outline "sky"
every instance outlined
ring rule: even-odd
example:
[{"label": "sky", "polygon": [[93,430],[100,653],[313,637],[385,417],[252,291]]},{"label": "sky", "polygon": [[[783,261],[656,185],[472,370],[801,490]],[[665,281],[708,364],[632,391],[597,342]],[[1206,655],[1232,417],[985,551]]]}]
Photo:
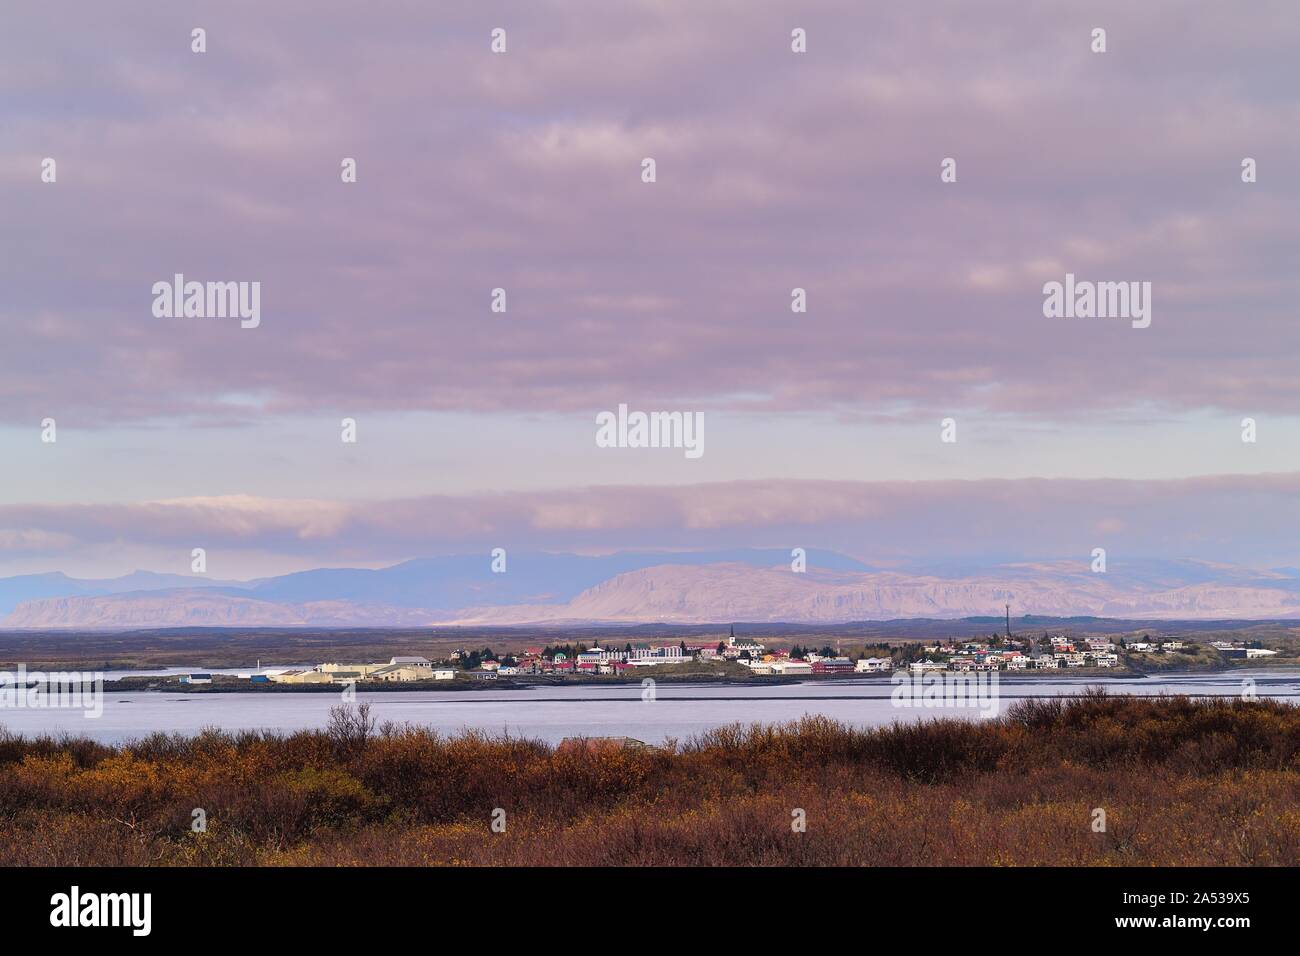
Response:
[{"label": "sky", "polygon": [[[520,2],[45,3],[10,0],[0,32],[0,575],[56,570],[87,576],[188,569],[191,547],[206,547],[212,575],[249,577],[323,565],[381,565],[416,556],[497,547],[587,551],[746,545],[832,547],[880,564],[1079,557],[1101,545],[1125,555],[1300,566],[1300,322],[1300,82],[1300,20],[1293,3],[1180,3]],[[595,446],[595,415],[619,407],[703,414],[705,453]],[[260,282],[261,320],[155,317],[152,286],[179,273],[192,280]],[[1151,283],[1151,320],[1044,317],[1043,286],[1070,273],[1083,280]],[[357,442],[341,442],[341,419],[355,419]],[[807,312],[791,312],[793,288],[806,289]],[[341,181],[343,158],[356,159],[357,182]],[[791,51],[793,29],[806,30],[807,53]],[[206,30],[206,53],[191,51],[193,28]],[[490,310],[494,288],[506,289],[507,311]],[[1256,160],[1256,182],[1242,182],[1243,158]],[[506,52],[491,51],[493,29],[506,30]],[[1242,419],[1255,420],[1256,441],[1242,442]],[[941,442],[942,420],[954,420],[956,442]],[[56,160],[56,182],[41,181],[46,157]]]}]

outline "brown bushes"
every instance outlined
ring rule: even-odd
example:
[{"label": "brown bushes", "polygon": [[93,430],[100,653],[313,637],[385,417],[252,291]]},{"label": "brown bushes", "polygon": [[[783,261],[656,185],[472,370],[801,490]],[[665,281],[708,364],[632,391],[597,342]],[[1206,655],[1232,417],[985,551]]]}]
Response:
[{"label": "brown bushes", "polygon": [[[205,731],[193,737],[156,734],[117,749],[78,739],[0,737],[0,863],[11,865],[487,864],[704,865],[1118,864],[1295,865],[1300,862],[1300,708],[1271,701],[1207,701],[1091,696],[1076,701],[1021,701],[997,721],[932,720],[861,731],[817,716],[780,726],[724,726],[672,748],[552,748],[536,741],[471,733],[449,738],[415,727],[376,727],[364,711],[336,713],[327,731],[283,735]],[[206,832],[190,828],[196,807],[206,815]],[[1091,826],[1098,807],[1107,813],[1104,833]],[[497,809],[505,812],[504,833],[490,826]],[[796,810],[808,821],[804,832],[791,826]]]}]

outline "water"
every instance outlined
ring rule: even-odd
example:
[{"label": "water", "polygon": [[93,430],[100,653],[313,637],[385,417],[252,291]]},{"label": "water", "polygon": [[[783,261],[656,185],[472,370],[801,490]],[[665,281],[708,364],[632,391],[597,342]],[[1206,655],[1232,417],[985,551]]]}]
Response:
[{"label": "water", "polygon": [[[262,664],[260,671],[256,665],[233,668],[213,668],[197,666],[185,667],[167,667],[155,669],[117,670],[103,670],[94,672],[101,674],[106,682],[132,677],[174,677],[194,673],[246,677],[254,673],[275,674],[294,669],[313,668],[316,664],[278,665]],[[56,672],[60,670],[78,670],[78,668],[67,667],[51,669]]]},{"label": "water", "polygon": [[[643,701],[640,685],[601,686],[579,685],[517,690],[356,692],[357,702],[369,702],[379,721],[410,722],[448,733],[471,728],[557,742],[567,736],[629,736],[651,743],[684,738],[723,724],[790,721],[807,714],[819,714],[861,727],[941,716],[978,717],[977,708],[901,709],[891,703],[892,685],[888,676],[775,685],[658,684],[654,702]],[[23,735],[66,732],[115,744],[159,730],[191,734],[205,727],[290,731],[323,727],[340,696],[332,693],[105,693],[103,716],[91,720],[74,710],[0,709],[0,725]],[[1112,693],[1240,696],[1244,677],[1254,678],[1258,695],[1300,702],[1300,671],[1245,670],[1226,673],[1176,675],[1131,679],[1103,677],[1074,680],[1000,675],[999,694],[1003,708],[1017,698],[1079,694],[1088,687],[1103,686]]]}]

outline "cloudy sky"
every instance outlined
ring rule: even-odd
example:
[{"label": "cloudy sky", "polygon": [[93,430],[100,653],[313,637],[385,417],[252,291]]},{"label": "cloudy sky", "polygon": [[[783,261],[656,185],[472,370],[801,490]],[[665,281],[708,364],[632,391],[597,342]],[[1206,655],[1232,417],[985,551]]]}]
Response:
[{"label": "cloudy sky", "polygon": [[[190,547],[207,547],[211,574],[235,578],[328,564],[383,564],[419,555],[500,546],[568,550],[739,545],[833,547],[877,563],[1130,554],[1269,565],[1300,564],[1300,185],[1300,19],[1291,0],[1252,3],[676,2],[134,2],[8,2],[0,36],[0,573],[187,571]],[[706,454],[595,447],[595,414],[618,407],[703,412]],[[151,287],[178,272],[198,281],[260,281],[261,327],[241,330],[238,320],[154,318]],[[1070,272],[1082,279],[1152,283],[1152,321],[1044,318],[1042,285]],[[341,418],[357,419],[358,443],[340,442]],[[808,313],[791,313],[791,288],[807,289]],[[358,182],[340,182],[342,158],[357,159]],[[1107,53],[1090,51],[1092,28],[1107,29]],[[957,159],[957,183],[939,181],[944,157]],[[793,28],[807,30],[807,54],[790,52]],[[957,420],[957,442],[940,442],[940,420]],[[191,53],[192,28],[207,30],[207,53]],[[488,308],[495,287],[508,290],[506,314]],[[1242,183],[1242,158],[1257,160],[1258,182]],[[43,158],[57,160],[57,183],[41,182]],[[507,30],[507,53],[490,52],[495,27]],[[642,158],[656,159],[657,182],[641,182]],[[1241,441],[1242,418],[1257,420],[1258,441]],[[57,442],[41,442],[42,419],[57,420]]]}]

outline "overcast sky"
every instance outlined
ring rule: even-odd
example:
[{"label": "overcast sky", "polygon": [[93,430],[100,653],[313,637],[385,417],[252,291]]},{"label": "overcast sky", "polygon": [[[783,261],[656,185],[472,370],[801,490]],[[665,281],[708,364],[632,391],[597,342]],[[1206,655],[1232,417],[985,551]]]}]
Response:
[{"label": "overcast sky", "polygon": [[[243,577],[326,564],[374,564],[465,548],[834,547],[875,562],[1087,556],[1091,548],[1262,565],[1300,563],[1300,185],[1300,20],[1294,3],[644,2],[136,2],[51,4],[9,0],[0,36],[0,574],[56,569],[82,574],[188,569],[189,547],[207,546],[213,575]],[[595,414],[619,406],[704,413],[706,454],[595,447]],[[179,272],[196,281],[260,281],[262,320],[154,318],[152,285]],[[1152,283],[1152,321],[1044,318],[1043,283],[1078,278]],[[358,443],[340,442],[340,418],[357,419]],[[808,313],[791,313],[791,288],[807,289]],[[358,182],[340,182],[342,158],[357,159]],[[1107,29],[1107,53],[1090,52],[1092,28]],[[807,30],[807,54],[790,52],[793,28]],[[207,53],[191,53],[192,28],[207,30]],[[956,419],[957,442],[940,442],[940,420]],[[494,27],[507,30],[507,53],[488,49]],[[957,182],[939,181],[944,157],[957,159]],[[495,287],[507,289],[508,312],[489,311]],[[1258,442],[1241,442],[1242,418],[1257,420]],[[1242,158],[1257,160],[1258,182],[1242,183]],[[41,182],[43,158],[57,160],[57,183]],[[657,182],[641,182],[642,158],[656,159]],[[57,420],[57,443],[40,441],[44,418]]]}]

